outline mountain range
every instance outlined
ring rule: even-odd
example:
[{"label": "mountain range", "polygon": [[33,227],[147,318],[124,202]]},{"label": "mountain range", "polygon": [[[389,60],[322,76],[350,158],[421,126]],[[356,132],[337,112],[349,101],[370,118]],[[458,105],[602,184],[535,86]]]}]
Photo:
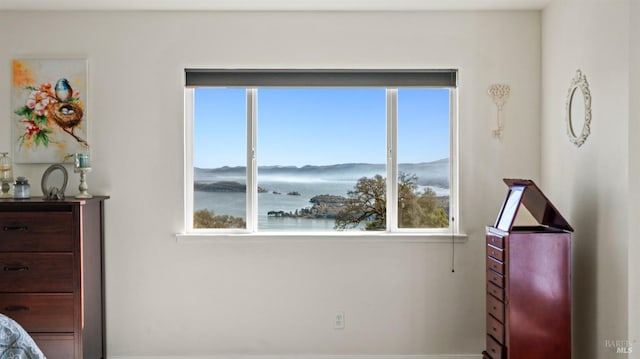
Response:
[{"label": "mountain range", "polygon": [[[259,177],[281,177],[341,180],[356,180],[362,177],[371,177],[377,174],[384,174],[386,170],[386,164],[350,163],[329,165],[308,165],[300,167],[294,166],[258,166],[258,173]],[[418,178],[418,185],[433,186],[444,188],[449,188],[449,158],[435,161],[419,163],[403,163],[398,165],[399,171],[408,174],[415,174]],[[226,166],[217,168],[195,168],[195,181],[219,181],[231,178],[244,178],[247,169],[243,166]]]}]

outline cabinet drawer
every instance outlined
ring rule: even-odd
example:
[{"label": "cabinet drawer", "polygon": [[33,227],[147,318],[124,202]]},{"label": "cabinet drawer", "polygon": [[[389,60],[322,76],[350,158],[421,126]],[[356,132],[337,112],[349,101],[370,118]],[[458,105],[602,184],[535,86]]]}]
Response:
[{"label": "cabinet drawer", "polygon": [[504,344],[504,325],[499,322],[491,315],[487,315],[487,333],[493,337],[497,341],[502,344]]},{"label": "cabinet drawer", "polygon": [[0,292],[73,292],[73,253],[0,253]]},{"label": "cabinet drawer", "polygon": [[75,349],[74,336],[71,334],[33,334],[32,337],[47,359],[65,359],[74,358],[74,347]]},{"label": "cabinet drawer", "polygon": [[19,323],[23,328],[29,332],[41,333],[54,332],[74,332],[74,317],[73,294],[0,294],[0,312],[10,317]]},{"label": "cabinet drawer", "polygon": [[494,259],[490,257],[487,257],[486,261],[487,269],[491,270],[502,275],[504,275],[504,266],[503,262]]},{"label": "cabinet drawer", "polygon": [[486,238],[486,240],[487,244],[491,244],[493,246],[497,248],[502,249],[504,248],[504,244],[503,237],[500,237],[491,235],[487,235]]},{"label": "cabinet drawer", "polygon": [[499,287],[504,288],[504,277],[501,275],[491,270],[487,270],[487,281],[493,283]]},{"label": "cabinet drawer", "polygon": [[504,254],[503,250],[488,244],[486,250],[487,255],[488,257],[492,257],[500,261],[504,261]]},{"label": "cabinet drawer", "polygon": [[0,252],[45,251],[52,251],[56,252],[63,251],[73,251],[73,237],[72,212],[0,212]]},{"label": "cabinet drawer", "polygon": [[503,359],[504,357],[503,353],[504,355],[503,347],[491,337],[492,336],[487,335],[487,352],[491,357],[493,359]]},{"label": "cabinet drawer", "polygon": [[504,301],[504,289],[499,287],[495,285],[491,282],[487,282],[487,293],[488,293],[493,296],[502,301]]},{"label": "cabinet drawer", "polygon": [[500,301],[494,297],[490,295],[486,296],[487,313],[491,314],[495,318],[500,322],[504,324],[504,303]]}]

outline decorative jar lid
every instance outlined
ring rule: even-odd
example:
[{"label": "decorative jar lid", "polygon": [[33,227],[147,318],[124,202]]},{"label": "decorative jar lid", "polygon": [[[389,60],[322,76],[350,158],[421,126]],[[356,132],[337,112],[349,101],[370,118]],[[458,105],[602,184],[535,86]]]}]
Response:
[{"label": "decorative jar lid", "polygon": [[20,176],[16,178],[16,181],[15,181],[17,185],[23,185],[28,184],[28,180],[27,178],[23,176]]}]

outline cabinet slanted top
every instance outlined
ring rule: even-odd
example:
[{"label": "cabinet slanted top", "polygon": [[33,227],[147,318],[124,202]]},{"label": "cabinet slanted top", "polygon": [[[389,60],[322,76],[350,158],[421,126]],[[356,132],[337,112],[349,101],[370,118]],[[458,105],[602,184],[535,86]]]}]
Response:
[{"label": "cabinet slanted top", "polygon": [[495,224],[495,228],[505,231],[510,231],[517,216],[519,208],[521,204],[527,209],[540,225],[572,232],[574,231],[572,227],[533,181],[528,179],[504,179],[505,184],[510,188],[501,209]]}]

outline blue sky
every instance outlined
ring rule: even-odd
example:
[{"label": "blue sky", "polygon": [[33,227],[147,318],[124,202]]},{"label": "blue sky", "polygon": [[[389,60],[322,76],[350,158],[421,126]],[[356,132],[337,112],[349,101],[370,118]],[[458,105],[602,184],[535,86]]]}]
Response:
[{"label": "blue sky", "polygon": [[[258,142],[257,153],[259,165],[279,165],[284,166],[325,165],[341,163],[385,163],[386,133],[386,102],[384,89],[355,89],[351,88],[333,89],[308,88],[304,89],[258,89]],[[195,93],[194,150],[194,166],[204,168],[246,165],[246,97],[244,89],[198,88]],[[398,160],[402,163],[427,162],[449,157],[449,89],[400,89],[398,97]]]}]

